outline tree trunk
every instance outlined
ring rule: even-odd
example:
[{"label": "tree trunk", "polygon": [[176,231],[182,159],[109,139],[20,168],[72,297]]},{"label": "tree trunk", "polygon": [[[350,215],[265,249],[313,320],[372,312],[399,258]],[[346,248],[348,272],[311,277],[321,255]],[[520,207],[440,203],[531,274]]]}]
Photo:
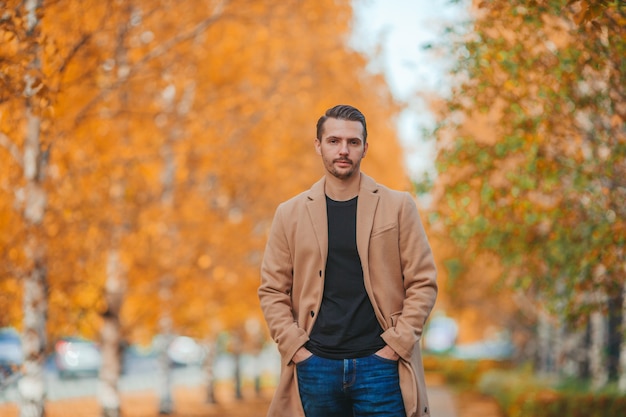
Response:
[{"label": "tree trunk", "polygon": [[25,278],[24,285],[24,296],[23,344],[24,356],[23,375],[18,384],[18,389],[21,401],[20,408],[20,417],[44,417],[44,401],[46,392],[44,371],[46,336],[46,327],[48,303],[47,273],[44,258],[44,251],[38,239],[30,236],[28,252],[31,264],[31,269]]},{"label": "tree trunk", "polygon": [[[101,365],[98,397],[102,417],[116,417],[120,415],[120,396],[118,384],[121,372],[121,325],[120,314],[125,297],[126,279],[125,272],[121,262],[119,250],[124,236],[126,232],[123,220],[113,221],[111,235],[111,246],[108,253],[107,266],[107,273],[104,298],[106,305],[106,310],[103,314],[103,321],[101,333],[103,360]],[[118,27],[115,61],[117,69],[112,83],[124,84],[127,80],[128,55],[125,40],[128,28],[128,24],[120,23]],[[126,185],[123,173],[117,172],[111,176],[112,181],[109,193],[112,200],[112,205],[121,219],[127,218],[128,212],[124,196]],[[122,144],[126,145],[129,134],[128,120],[124,119],[120,122],[121,129]],[[129,106],[128,93],[121,87],[120,92],[120,108],[126,110]],[[130,22],[132,3],[127,2],[125,11]]]},{"label": "tree trunk", "polygon": [[172,389],[173,376],[172,373],[172,362],[168,354],[168,350],[174,338],[172,318],[169,307],[172,301],[172,289],[171,291],[172,277],[165,275],[161,280],[159,292],[159,301],[161,305],[161,316],[159,324],[161,342],[158,350],[159,354],[158,361],[158,385],[159,407],[159,414],[166,415],[173,413],[174,407]]},{"label": "tree trunk", "polygon": [[242,378],[241,359],[243,348],[243,341],[239,331],[235,331],[232,336],[232,347],[234,360],[235,364],[234,375],[234,379],[235,397],[238,401],[243,399],[242,382]]},{"label": "tree trunk", "polygon": [[119,252],[115,250],[110,250],[107,262],[107,278],[105,286],[105,298],[107,305],[106,310],[103,314],[103,322],[101,330],[102,362],[101,366],[98,396],[101,407],[103,417],[120,417],[120,398],[118,384],[121,371],[121,351],[122,341],[119,318],[124,296],[125,289],[123,271],[120,260]]},{"label": "tree trunk", "polygon": [[608,374],[605,354],[607,334],[607,326],[606,319],[601,312],[593,312],[590,317],[591,339],[591,344],[589,354],[590,371],[591,375],[592,388],[597,390],[605,386],[608,381]]},{"label": "tree trunk", "polygon": [[38,113],[36,96],[41,87],[40,34],[38,13],[42,5],[42,0],[25,0],[24,5],[26,19],[27,53],[29,61],[27,74],[24,78],[25,84],[24,92],[26,109],[26,132],[23,156],[23,169],[26,197],[23,216],[27,232],[25,254],[28,261],[28,268],[24,276],[23,309],[23,346],[24,358],[23,375],[18,384],[18,389],[20,396],[20,417],[40,417],[45,415],[44,402],[46,392],[44,371],[48,298],[46,247],[43,238],[44,233],[42,223],[47,204],[47,196],[42,184],[47,158],[46,152],[42,152],[40,140],[40,130],[41,120]]},{"label": "tree trunk", "polygon": [[622,287],[622,339],[620,347],[619,360],[619,372],[617,386],[620,393],[626,393],[626,282]]},{"label": "tree trunk", "polygon": [[235,390],[235,398],[238,400],[243,400],[242,381],[241,356],[240,352],[234,352],[235,368],[234,382]]},{"label": "tree trunk", "polygon": [[159,347],[158,370],[157,390],[159,397],[159,414],[171,414],[174,410],[174,401],[172,393],[172,361],[167,353],[167,349],[172,341],[172,333],[168,334],[161,334],[161,343]]},{"label": "tree trunk", "polygon": [[560,368],[564,376],[578,379],[582,378],[587,361],[585,341],[585,332],[580,330],[573,330],[575,331],[565,333],[564,340],[564,350],[562,358],[560,362]]},{"label": "tree trunk", "polygon": [[620,290],[619,294],[615,294],[608,298],[607,336],[606,359],[606,363],[609,381],[617,381],[619,377],[619,370],[620,352],[623,335],[621,334],[622,322],[622,308],[623,302]]},{"label": "tree trunk", "polygon": [[210,340],[206,340],[206,342],[204,343],[206,354],[203,361],[203,366],[205,378],[206,394],[206,402],[210,404],[217,404],[215,393],[215,383],[214,368],[215,362],[217,355],[217,343],[213,342]]},{"label": "tree trunk", "polygon": [[540,311],[538,314],[537,333],[538,341],[537,351],[538,369],[540,373],[550,373],[554,371],[554,357],[552,339],[552,334],[553,330],[546,312]]},{"label": "tree trunk", "polygon": [[[159,414],[171,414],[174,408],[172,390],[172,364],[167,352],[169,346],[173,338],[173,320],[171,306],[173,295],[173,277],[166,273],[160,280],[159,292],[160,310],[160,334],[164,342],[161,346],[159,358]],[[163,255],[160,260],[162,268],[166,271],[171,271],[174,266],[175,258],[172,252],[175,246],[176,232],[175,225],[170,224],[172,219],[171,213],[173,209],[175,185],[176,163],[172,145],[176,132],[175,126],[170,126],[170,130],[161,148],[161,154],[163,158],[163,168],[161,174],[161,202],[163,213],[163,221],[167,226],[162,240],[166,246],[162,247]],[[174,85],[168,85],[161,94],[164,109],[163,114],[168,117],[172,116],[176,91]]]}]

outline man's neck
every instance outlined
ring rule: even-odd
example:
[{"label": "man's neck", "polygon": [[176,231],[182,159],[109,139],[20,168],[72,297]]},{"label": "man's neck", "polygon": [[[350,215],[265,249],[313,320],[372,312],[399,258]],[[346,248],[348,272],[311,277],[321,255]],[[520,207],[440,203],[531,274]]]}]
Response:
[{"label": "man's neck", "polygon": [[325,186],[325,194],[334,201],[346,201],[358,196],[360,185],[360,172],[355,172],[351,177],[342,180],[330,175],[327,176]]}]

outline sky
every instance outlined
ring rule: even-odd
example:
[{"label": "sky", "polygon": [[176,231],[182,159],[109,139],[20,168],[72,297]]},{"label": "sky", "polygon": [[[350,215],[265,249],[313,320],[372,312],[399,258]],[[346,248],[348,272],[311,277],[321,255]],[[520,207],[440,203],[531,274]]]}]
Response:
[{"label": "sky", "polygon": [[[408,108],[398,118],[398,130],[401,141],[406,150],[406,165],[410,176],[415,179],[420,178],[425,171],[434,174],[435,147],[432,140],[425,140],[421,132],[433,125],[433,118],[428,109],[423,97],[433,93],[445,94],[449,87],[445,75],[453,63],[450,57],[438,56],[431,50],[425,50],[423,46],[430,43],[435,43],[442,38],[445,27],[451,25],[457,25],[467,17],[467,0],[458,1],[444,0],[353,0],[355,13],[354,36],[351,43],[353,47],[371,57],[371,70],[378,72],[383,72],[395,98],[408,103]],[[372,55],[380,45],[381,55],[377,57]]]}]

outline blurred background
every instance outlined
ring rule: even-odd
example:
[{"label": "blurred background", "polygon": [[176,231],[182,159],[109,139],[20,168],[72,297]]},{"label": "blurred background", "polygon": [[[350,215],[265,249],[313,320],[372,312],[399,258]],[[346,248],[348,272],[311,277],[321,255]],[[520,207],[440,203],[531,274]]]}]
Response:
[{"label": "blurred background", "polygon": [[273,389],[280,362],[262,318],[256,293],[265,240],[277,204],[309,187],[324,173],[313,148],[316,121],[326,109],[342,102],[360,108],[368,119],[370,149],[361,169],[385,185],[414,193],[438,264],[440,293],[422,340],[427,372],[497,398],[503,410],[516,409],[538,417],[545,401],[589,415],[624,415],[626,384],[626,6],[623,1],[333,0],[304,1],[206,0],[6,0],[0,4],[0,400],[18,405],[23,415],[42,416],[45,400],[97,395],[104,416],[120,415],[120,392],[150,388],[158,393],[160,413],[173,412],[172,386],[203,386],[208,403]]}]

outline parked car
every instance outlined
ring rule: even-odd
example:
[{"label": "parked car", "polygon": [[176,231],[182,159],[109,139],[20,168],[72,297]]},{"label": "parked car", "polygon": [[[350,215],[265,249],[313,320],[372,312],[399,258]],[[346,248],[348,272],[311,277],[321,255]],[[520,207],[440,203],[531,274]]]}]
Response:
[{"label": "parked car", "polygon": [[56,367],[61,378],[84,376],[88,375],[91,376],[98,374],[102,362],[101,353],[98,347],[94,342],[82,338],[72,337],[65,337],[56,342],[54,349],[54,359]]},{"label": "parked car", "polygon": [[167,351],[169,357],[173,364],[181,366],[194,365],[200,364],[204,356],[204,351],[201,345],[194,340],[193,338],[185,336],[176,336],[169,345]]},{"label": "parked car", "polygon": [[200,365],[204,359],[206,353],[202,345],[193,338],[188,336],[176,335],[165,336],[160,334],[155,336],[152,342],[151,349],[153,357],[159,360],[164,350],[172,366],[181,366]]},{"label": "parked car", "polygon": [[21,340],[19,333],[14,328],[4,328],[0,330],[0,387],[14,375],[17,373],[23,362],[23,356]]}]

